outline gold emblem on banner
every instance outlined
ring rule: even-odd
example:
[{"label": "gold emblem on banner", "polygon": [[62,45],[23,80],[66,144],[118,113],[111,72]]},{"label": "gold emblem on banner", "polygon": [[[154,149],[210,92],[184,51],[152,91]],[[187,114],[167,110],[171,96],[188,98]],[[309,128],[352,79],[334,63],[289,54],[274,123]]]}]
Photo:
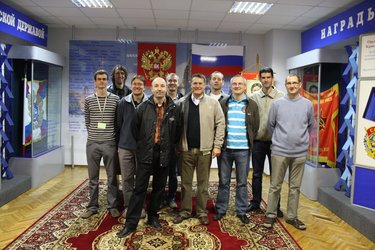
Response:
[{"label": "gold emblem on banner", "polygon": [[166,77],[164,76],[168,73],[167,71],[171,68],[172,64],[172,56],[168,51],[162,50],[161,50],[157,47],[153,50],[148,50],[143,53],[141,59],[141,66],[144,72],[145,77],[151,80],[151,81],[157,77]]},{"label": "gold emblem on banner", "polygon": [[375,127],[371,127],[367,129],[365,128],[366,133],[364,139],[364,143],[365,149],[368,155],[369,156],[374,159],[375,159]]}]

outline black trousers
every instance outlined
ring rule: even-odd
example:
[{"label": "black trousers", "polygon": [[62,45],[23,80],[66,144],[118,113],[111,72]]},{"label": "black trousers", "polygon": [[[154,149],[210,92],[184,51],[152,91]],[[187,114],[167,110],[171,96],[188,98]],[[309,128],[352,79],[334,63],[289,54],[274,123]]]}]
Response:
[{"label": "black trousers", "polygon": [[[255,206],[259,207],[262,199],[262,182],[264,167],[266,156],[268,157],[269,166],[271,175],[272,175],[271,152],[271,147],[272,141],[261,141],[255,140],[253,144],[252,155],[253,176],[252,177],[252,190],[253,198],[250,203]],[[278,210],[280,207],[280,199],[278,205]]]},{"label": "black trousers", "polygon": [[157,213],[160,207],[162,201],[162,197],[166,182],[169,170],[168,167],[160,167],[160,153],[159,148],[155,147],[153,154],[153,160],[152,164],[138,163],[136,172],[135,189],[132,195],[128,206],[128,210],[126,216],[126,221],[125,226],[132,228],[136,228],[140,219],[141,214],[149,182],[150,175],[153,175],[151,198],[148,210],[148,220],[152,220],[154,218],[159,218]]}]

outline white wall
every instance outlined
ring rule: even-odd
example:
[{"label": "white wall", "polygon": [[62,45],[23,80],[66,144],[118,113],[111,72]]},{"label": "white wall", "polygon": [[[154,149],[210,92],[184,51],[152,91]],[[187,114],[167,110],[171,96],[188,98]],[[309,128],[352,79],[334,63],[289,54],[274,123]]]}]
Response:
[{"label": "white wall", "polygon": [[277,30],[272,30],[265,35],[266,39],[266,45],[268,49],[266,51],[266,59],[271,60],[269,66],[272,67],[275,73],[275,79],[276,87],[285,92],[286,92],[284,81],[289,72],[286,68],[286,59],[293,56],[300,54],[301,48],[301,34],[299,31]]},{"label": "white wall", "polygon": [[[245,54],[245,68],[255,64],[256,55],[259,54],[261,64],[272,67],[277,73],[278,80],[284,79],[286,75],[287,71],[285,67],[286,59],[300,53],[300,32],[280,30],[270,32],[265,35],[257,35],[233,33],[227,33],[192,31],[185,31],[167,30],[163,31],[147,30],[126,30],[120,32],[120,37],[126,36],[139,42],[204,43],[219,41],[228,43],[228,45],[242,45],[246,47]],[[66,57],[67,64],[64,68],[63,73],[63,89],[62,98],[63,102],[62,111],[62,143],[65,147],[65,164],[72,164],[72,159],[69,129],[69,107],[68,103],[69,99],[69,40],[81,40],[116,41],[116,29],[59,29],[49,28],[48,49]],[[80,165],[86,164],[85,145],[85,136],[78,138],[74,138],[75,142],[74,152],[75,156],[74,163]]]}]

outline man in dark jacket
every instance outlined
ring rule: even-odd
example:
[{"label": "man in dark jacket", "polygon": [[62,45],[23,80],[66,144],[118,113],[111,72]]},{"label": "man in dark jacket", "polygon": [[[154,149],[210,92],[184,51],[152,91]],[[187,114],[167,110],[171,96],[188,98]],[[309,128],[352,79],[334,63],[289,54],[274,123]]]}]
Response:
[{"label": "man in dark jacket", "polygon": [[126,222],[122,230],[117,233],[117,236],[121,238],[127,236],[136,230],[141,214],[141,212],[147,189],[150,175],[153,174],[152,189],[149,208],[148,209],[148,225],[159,231],[162,229],[157,213],[162,201],[162,194],[165,187],[169,169],[168,168],[169,157],[174,151],[179,138],[179,109],[173,101],[166,94],[166,81],[162,78],[158,77],[153,80],[151,89],[153,94],[149,99],[141,104],[137,110],[137,115],[134,121],[135,123],[137,143],[137,156],[138,164],[136,172],[136,180],[135,189],[132,195],[126,216]]},{"label": "man in dark jacket", "polygon": [[124,66],[120,65],[116,65],[113,69],[111,74],[112,84],[113,85],[108,86],[107,91],[114,94],[118,96],[120,100],[124,97],[128,95],[133,92],[126,86],[125,82],[128,76],[128,72],[126,68]]},{"label": "man in dark jacket", "polygon": [[245,224],[249,223],[248,217],[246,216],[248,191],[247,186],[247,179],[249,170],[250,156],[254,139],[259,127],[259,112],[256,102],[246,96],[246,81],[241,75],[237,75],[231,78],[231,95],[222,99],[220,103],[226,119],[226,128],[222,152],[218,160],[220,162],[219,167],[219,186],[216,204],[216,213],[213,220],[220,220],[226,213],[228,208],[232,168],[233,162],[235,162],[236,176],[236,184],[235,207],[236,213],[241,222]]},{"label": "man in dark jacket", "polygon": [[[131,84],[133,92],[129,95],[121,99],[121,100],[118,106],[117,119],[117,128],[120,130],[117,132],[118,140],[118,154],[120,166],[122,191],[124,199],[124,208],[127,209],[130,199],[134,189],[134,182],[136,171],[136,154],[137,144],[134,131],[133,133],[132,121],[136,114],[136,108],[143,102],[147,100],[144,90],[146,81],[144,77],[140,75],[135,75],[132,79]],[[142,212],[143,219],[146,215],[144,211]]]}]

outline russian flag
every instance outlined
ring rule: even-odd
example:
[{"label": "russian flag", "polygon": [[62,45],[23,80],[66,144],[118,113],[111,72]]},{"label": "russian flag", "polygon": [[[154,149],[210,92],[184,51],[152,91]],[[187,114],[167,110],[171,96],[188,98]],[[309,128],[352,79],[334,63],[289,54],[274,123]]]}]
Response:
[{"label": "russian flag", "polygon": [[219,71],[225,75],[223,76],[233,76],[240,73],[243,69],[243,54],[244,50],[243,46],[212,46],[192,44],[192,74],[197,73],[201,73],[208,76],[215,71]]}]

